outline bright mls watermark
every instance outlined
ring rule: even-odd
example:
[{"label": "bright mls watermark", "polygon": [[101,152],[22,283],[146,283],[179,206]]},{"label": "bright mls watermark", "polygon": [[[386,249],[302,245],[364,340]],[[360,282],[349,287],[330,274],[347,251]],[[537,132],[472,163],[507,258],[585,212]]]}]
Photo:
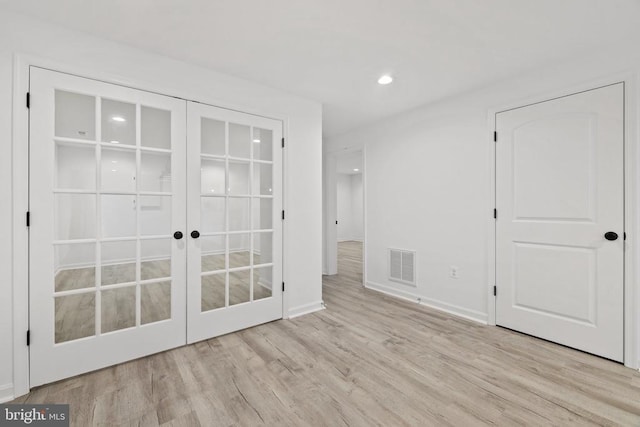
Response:
[{"label": "bright mls watermark", "polygon": [[6,404],[0,406],[0,427],[11,426],[24,426],[26,425],[48,427],[67,427],[70,425],[69,420],[69,404],[63,404],[38,405],[20,404]]}]

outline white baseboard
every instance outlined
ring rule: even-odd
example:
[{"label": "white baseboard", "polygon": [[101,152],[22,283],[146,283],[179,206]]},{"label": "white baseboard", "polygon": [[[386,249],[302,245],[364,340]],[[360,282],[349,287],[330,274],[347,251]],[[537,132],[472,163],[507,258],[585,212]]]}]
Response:
[{"label": "white baseboard", "polygon": [[288,318],[290,319],[325,309],[324,301],[318,301],[316,302],[296,307],[289,309],[288,314]]},{"label": "white baseboard", "polygon": [[487,325],[488,314],[468,309],[441,301],[422,296],[410,291],[397,288],[369,281],[365,285],[366,288],[386,294],[395,297],[418,303],[425,306],[476,322]]},{"label": "white baseboard", "polygon": [[12,383],[8,383],[10,384],[0,385],[0,403],[4,403],[10,401],[14,399],[14,388]]}]

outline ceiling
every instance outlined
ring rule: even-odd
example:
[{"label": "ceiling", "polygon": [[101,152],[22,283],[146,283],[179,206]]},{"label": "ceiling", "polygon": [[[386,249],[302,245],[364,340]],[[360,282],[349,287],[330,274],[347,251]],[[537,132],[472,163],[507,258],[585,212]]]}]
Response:
[{"label": "ceiling", "polygon": [[[324,137],[331,137],[416,107],[465,91],[490,84],[516,74],[573,56],[580,56],[623,40],[640,40],[640,0],[269,0],[0,0],[0,7],[247,79],[323,102]],[[375,82],[382,73],[391,73],[396,81],[386,87]]]}]

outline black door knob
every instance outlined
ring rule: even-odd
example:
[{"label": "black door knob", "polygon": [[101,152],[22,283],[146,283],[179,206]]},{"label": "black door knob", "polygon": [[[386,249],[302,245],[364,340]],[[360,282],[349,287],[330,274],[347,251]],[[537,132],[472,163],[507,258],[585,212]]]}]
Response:
[{"label": "black door knob", "polygon": [[178,240],[182,239],[183,237],[183,233],[179,231],[176,231],[173,235],[174,238]]},{"label": "black door knob", "polygon": [[195,239],[199,238],[200,236],[200,235],[199,231],[195,230],[191,232],[191,237]]},{"label": "black door knob", "polygon": [[610,241],[614,241],[618,239],[618,234],[614,232],[610,231],[604,234],[605,239],[609,240]]}]

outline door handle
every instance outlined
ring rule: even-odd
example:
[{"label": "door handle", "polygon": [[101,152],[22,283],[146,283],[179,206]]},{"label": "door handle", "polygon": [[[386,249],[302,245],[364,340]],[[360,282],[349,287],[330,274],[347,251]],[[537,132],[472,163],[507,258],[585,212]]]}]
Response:
[{"label": "door handle", "polygon": [[618,239],[618,234],[614,232],[610,231],[604,234],[605,239],[610,241],[614,241]]},{"label": "door handle", "polygon": [[190,234],[192,238],[196,239],[200,237],[200,235],[199,231],[195,230],[190,233]]},{"label": "door handle", "polygon": [[183,238],[183,233],[179,231],[176,231],[173,235],[173,237],[177,240],[179,240]]}]

